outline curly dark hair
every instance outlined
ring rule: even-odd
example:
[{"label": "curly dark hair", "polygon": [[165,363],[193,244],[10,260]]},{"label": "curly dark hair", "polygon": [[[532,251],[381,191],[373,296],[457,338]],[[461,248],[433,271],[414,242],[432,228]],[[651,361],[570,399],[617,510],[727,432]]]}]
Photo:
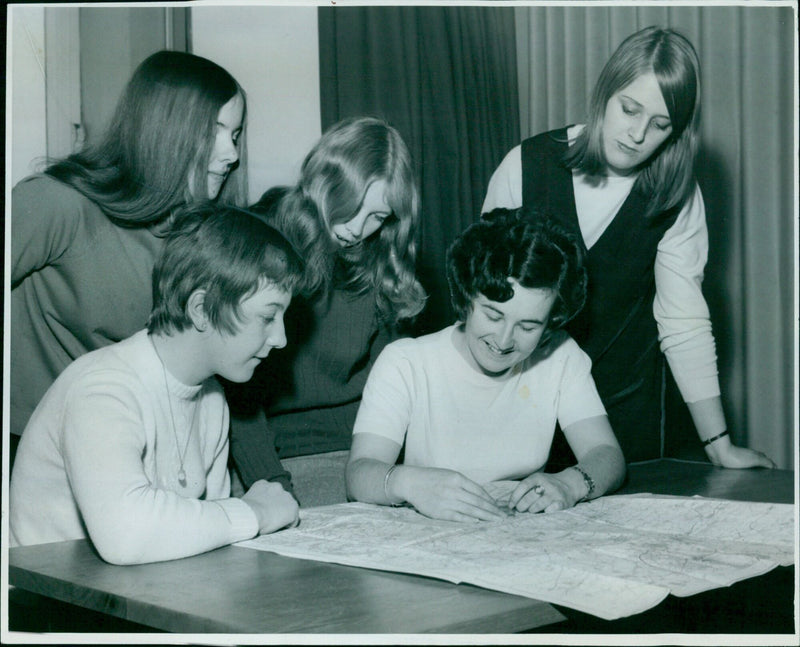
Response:
[{"label": "curly dark hair", "polygon": [[476,297],[480,294],[493,301],[504,302],[513,297],[513,288],[507,279],[512,278],[525,288],[551,289],[557,294],[540,346],[544,345],[555,331],[566,325],[581,309],[585,303],[587,279],[583,249],[576,239],[545,217],[532,218],[521,209],[507,209],[499,208],[483,215],[482,219],[468,227],[449,248],[447,256],[447,276],[450,287],[452,305],[458,318],[464,321]]}]

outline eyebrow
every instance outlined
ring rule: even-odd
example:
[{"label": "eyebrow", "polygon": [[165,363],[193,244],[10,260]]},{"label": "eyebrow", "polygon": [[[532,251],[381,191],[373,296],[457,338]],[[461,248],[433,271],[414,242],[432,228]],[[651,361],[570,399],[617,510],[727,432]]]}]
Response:
[{"label": "eyebrow", "polygon": [[[502,316],[505,317],[505,313],[498,309],[488,303],[482,303],[480,307],[488,308]],[[521,323],[536,324],[540,325],[544,323],[544,320],[534,319],[523,319],[516,323]]]}]

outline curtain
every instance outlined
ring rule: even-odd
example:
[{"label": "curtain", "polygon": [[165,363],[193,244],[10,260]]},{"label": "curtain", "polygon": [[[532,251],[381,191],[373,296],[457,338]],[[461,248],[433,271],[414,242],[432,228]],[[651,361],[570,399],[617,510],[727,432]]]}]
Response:
[{"label": "curtain", "polygon": [[445,273],[445,251],[457,234],[478,217],[491,173],[519,137],[519,123],[513,7],[456,7],[385,6],[319,8],[321,108],[323,130],[342,118],[360,115],[380,115],[397,128],[409,146],[419,173],[422,208],[418,273],[430,297],[415,332],[430,332],[453,322]]},{"label": "curtain", "polygon": [[[764,452],[784,468],[794,468],[796,446],[794,412],[796,391],[795,272],[796,141],[794,104],[796,20],[792,6],[516,7],[519,86],[522,137],[571,123],[583,123],[591,89],[605,61],[625,36],[652,23],[678,29],[694,43],[701,61],[702,95],[702,138],[697,174],[706,204],[710,249],[704,287],[716,340],[723,402],[733,440]],[[667,454],[688,457],[704,455],[672,381],[666,391],[665,450]]]}]

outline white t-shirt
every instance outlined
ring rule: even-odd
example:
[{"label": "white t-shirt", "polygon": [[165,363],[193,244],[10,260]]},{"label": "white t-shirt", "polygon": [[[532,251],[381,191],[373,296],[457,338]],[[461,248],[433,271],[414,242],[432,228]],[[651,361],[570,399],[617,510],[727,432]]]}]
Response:
[{"label": "white t-shirt", "polygon": [[[702,282],[708,254],[708,236],[702,195],[698,186],[693,197],[681,210],[675,222],[665,233],[658,245],[654,268],[656,289],[653,310],[659,333],[660,346],[666,357],[683,398],[687,403],[720,396],[716,349],[711,327],[709,310],[702,292]],[[606,183],[596,186],[587,183],[581,174],[573,173],[573,187],[579,224],[585,244],[589,250],[613,220],[632,188],[635,178],[609,178]],[[522,173],[521,146],[517,146],[508,153],[491,177],[482,210],[486,212],[498,207],[515,208],[522,206]],[[583,126],[573,126],[568,131],[568,138],[573,140]]]},{"label": "white t-shirt", "polygon": [[563,333],[556,333],[564,339],[547,357],[539,351],[498,379],[484,375],[470,366],[454,344],[453,337],[457,330],[455,324],[438,332],[415,339],[402,339],[387,346],[379,356],[368,378],[354,428],[354,434],[367,432],[385,437],[401,445],[405,442],[404,464],[456,470],[478,483],[523,478],[543,468],[548,457],[556,424],[566,427],[581,420],[606,414],[591,375],[591,361],[572,338]]},{"label": "white t-shirt", "polygon": [[[253,510],[240,499],[230,498],[230,478],[227,470],[229,413],[220,384],[213,377],[198,386],[186,386],[164,371],[145,330],[121,342],[86,354],[70,364],[49,389],[31,417],[19,444],[10,485],[10,532],[12,545],[27,545],[89,537],[103,558],[114,563],[142,563],[185,557],[255,536],[259,526]],[[186,487],[178,481],[182,456]]]}]

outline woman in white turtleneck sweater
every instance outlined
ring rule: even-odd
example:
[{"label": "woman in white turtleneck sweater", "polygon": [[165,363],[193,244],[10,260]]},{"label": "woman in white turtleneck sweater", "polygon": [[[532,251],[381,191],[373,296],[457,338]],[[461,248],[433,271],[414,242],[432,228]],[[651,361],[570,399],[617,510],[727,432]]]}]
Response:
[{"label": "woman in white turtleneck sweater", "polygon": [[229,412],[216,374],[237,382],[247,381],[262,358],[286,344],[283,315],[302,276],[303,263],[288,241],[255,216],[237,208],[209,205],[195,207],[176,220],[154,272],[154,306],[146,329],[119,343],[86,354],[71,364],[52,385],[32,415],[19,446],[11,480],[10,501],[11,545],[26,545],[88,537],[104,560],[118,564],[146,563],[189,556],[287,526],[297,520],[298,506],[278,483],[256,482],[241,499],[231,498],[227,467]]}]

